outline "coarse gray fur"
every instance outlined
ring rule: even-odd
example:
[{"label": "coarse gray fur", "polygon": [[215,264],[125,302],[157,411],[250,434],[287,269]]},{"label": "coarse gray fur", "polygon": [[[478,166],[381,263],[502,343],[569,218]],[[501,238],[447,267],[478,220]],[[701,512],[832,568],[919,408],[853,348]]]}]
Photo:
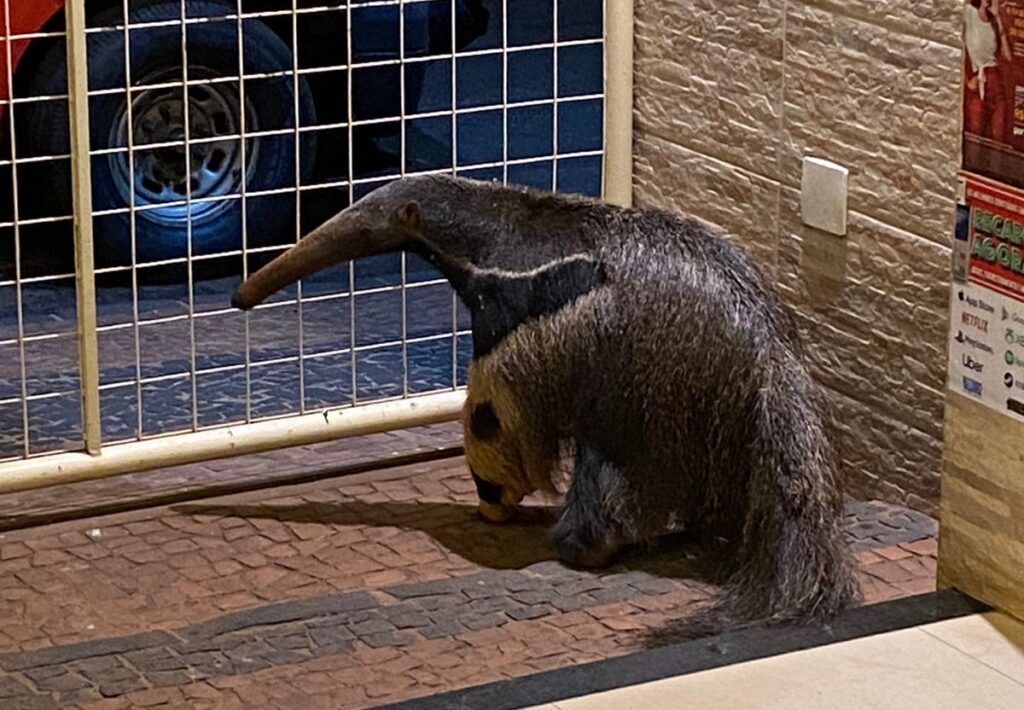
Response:
[{"label": "coarse gray fur", "polygon": [[[624,209],[598,201],[444,177],[401,179],[371,194],[310,236],[311,243],[267,266],[238,290],[235,305],[248,308],[291,280],[339,259],[401,248],[419,253],[439,267],[471,309],[478,351],[471,374],[466,417],[467,453],[479,483],[507,493],[505,503],[514,503],[549,480],[567,444],[574,452],[572,479],[561,516],[552,533],[562,559],[580,565],[605,565],[624,544],[648,540],[680,527],[705,538],[731,541],[729,602],[739,616],[764,619],[826,618],[845,608],[858,593],[840,525],[842,499],[834,457],[825,432],[823,396],[807,370],[791,312],[742,250],[697,220],[655,210]],[[489,426],[473,434],[474,416]]]}]

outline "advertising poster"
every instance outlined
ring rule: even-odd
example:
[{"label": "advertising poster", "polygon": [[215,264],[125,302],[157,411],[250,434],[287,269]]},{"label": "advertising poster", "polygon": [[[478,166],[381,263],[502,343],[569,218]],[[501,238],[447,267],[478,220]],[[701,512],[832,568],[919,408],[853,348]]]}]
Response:
[{"label": "advertising poster", "polygon": [[1024,189],[1024,0],[963,0],[964,77],[963,82],[963,169]]},{"label": "advertising poster", "polygon": [[1024,193],[969,178],[965,188],[965,205],[958,215],[955,239],[949,356],[949,388],[1024,423]]}]

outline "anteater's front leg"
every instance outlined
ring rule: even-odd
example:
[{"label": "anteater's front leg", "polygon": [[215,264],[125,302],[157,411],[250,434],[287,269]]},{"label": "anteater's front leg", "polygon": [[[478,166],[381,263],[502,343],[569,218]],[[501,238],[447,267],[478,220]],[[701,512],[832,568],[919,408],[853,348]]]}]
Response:
[{"label": "anteater's front leg", "polygon": [[620,470],[602,457],[585,441],[577,441],[573,475],[561,516],[552,529],[553,540],[560,559],[569,565],[581,567],[602,567],[608,565],[625,542],[619,525],[610,517],[616,498],[622,492],[623,478]]}]

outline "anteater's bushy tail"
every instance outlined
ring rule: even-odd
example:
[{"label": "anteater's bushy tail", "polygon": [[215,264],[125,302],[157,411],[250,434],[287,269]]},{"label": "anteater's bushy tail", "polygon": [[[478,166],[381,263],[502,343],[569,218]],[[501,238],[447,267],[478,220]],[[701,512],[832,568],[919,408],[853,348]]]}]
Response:
[{"label": "anteater's bushy tail", "polygon": [[732,578],[727,597],[728,606],[740,617],[771,621],[829,619],[850,605],[859,596],[853,564],[841,530],[842,499],[833,453],[827,438],[820,391],[799,359],[786,351],[773,358],[759,395],[756,411],[754,453],[747,494],[747,510],[738,551],[738,566]]}]

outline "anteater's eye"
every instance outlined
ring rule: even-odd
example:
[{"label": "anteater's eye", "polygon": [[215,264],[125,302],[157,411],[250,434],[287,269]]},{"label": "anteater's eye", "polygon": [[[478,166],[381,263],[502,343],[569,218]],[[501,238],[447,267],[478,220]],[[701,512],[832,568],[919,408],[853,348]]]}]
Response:
[{"label": "anteater's eye", "polygon": [[475,406],[472,411],[470,417],[470,430],[474,437],[480,440],[486,440],[494,437],[500,432],[501,426],[500,422],[490,402],[483,402]]},{"label": "anteater's eye", "polygon": [[499,484],[492,483],[481,478],[471,468],[471,473],[477,490],[479,499],[485,503],[494,504],[500,504],[502,501],[502,488]]}]

